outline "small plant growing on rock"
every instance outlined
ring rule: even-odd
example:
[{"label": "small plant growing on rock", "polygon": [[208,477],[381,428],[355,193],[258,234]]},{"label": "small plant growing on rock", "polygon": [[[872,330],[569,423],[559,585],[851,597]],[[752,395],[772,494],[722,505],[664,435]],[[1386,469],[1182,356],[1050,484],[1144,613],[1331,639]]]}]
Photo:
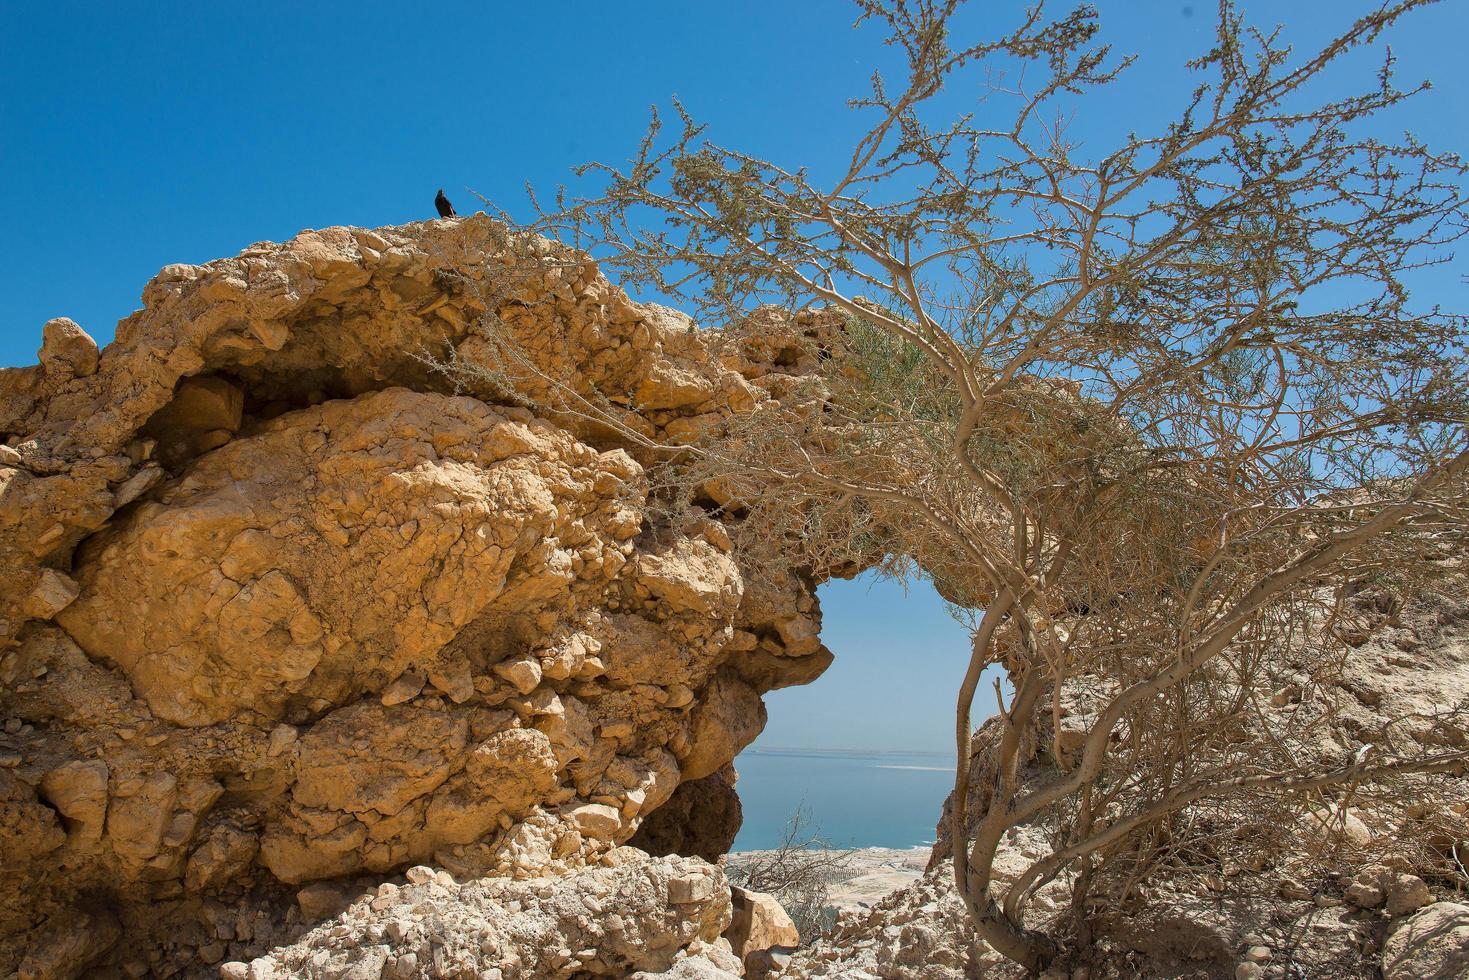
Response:
[{"label": "small plant growing on rock", "polygon": [[824,838],[813,823],[810,810],[802,806],[788,820],[780,842],[772,849],[732,857],[727,873],[732,883],[748,889],[773,895],[791,918],[806,944],[830,933],[836,918],[830,899],[830,884],[850,863],[852,850],[836,847]]}]

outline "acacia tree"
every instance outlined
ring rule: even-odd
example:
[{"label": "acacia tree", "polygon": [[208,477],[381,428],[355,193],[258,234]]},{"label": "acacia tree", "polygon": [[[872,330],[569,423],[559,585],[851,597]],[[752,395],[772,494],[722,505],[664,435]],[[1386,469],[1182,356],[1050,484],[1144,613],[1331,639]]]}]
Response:
[{"label": "acacia tree", "polygon": [[[673,296],[738,337],[758,305],[840,314],[841,326],[807,338],[827,358],[824,369],[784,391],[778,408],[746,417],[678,459],[696,487],[762,532],[802,536],[822,569],[911,559],[977,619],[956,709],[957,774],[950,826],[955,882],[985,940],[1033,971],[1057,956],[1057,937],[1026,925],[1026,902],[1039,886],[1068,873],[1080,907],[1105,868],[1176,831],[1180,816],[1245,800],[1328,799],[1335,788],[1463,769],[1464,752],[1427,750],[1386,730],[1365,750],[1333,762],[1314,739],[1329,708],[1282,717],[1264,704],[1285,652],[1329,659],[1350,594],[1372,582],[1461,573],[1469,411],[1461,317],[1414,305],[1410,285],[1465,230],[1464,165],[1409,138],[1385,144],[1366,125],[1423,88],[1398,84],[1390,54],[1367,86],[1333,99],[1315,95],[1325,79],[1425,0],[1387,2],[1311,53],[1292,53],[1277,33],[1250,30],[1227,0],[1219,5],[1213,46],[1187,65],[1198,83],[1168,126],[1084,153],[1058,122],[1130,65],[1096,42],[1097,15],[1086,7],[1052,20],[1036,5],[1003,37],[966,44],[954,36],[960,0],[859,0],[859,23],[875,22],[906,65],[896,83],[874,74],[870,94],[851,103],[867,122],[829,180],[715,143],[681,105],[672,134],[656,120],[628,165],[583,168],[595,190],[564,196],[535,226],[593,255],[627,287]],[[971,786],[971,711],[984,668],[1002,663],[1015,687],[989,731],[982,784]],[[1001,892],[992,870],[1005,831],[1043,818],[1052,824],[1054,849]],[[1022,772],[1034,739],[1049,742],[1048,766]]]}]

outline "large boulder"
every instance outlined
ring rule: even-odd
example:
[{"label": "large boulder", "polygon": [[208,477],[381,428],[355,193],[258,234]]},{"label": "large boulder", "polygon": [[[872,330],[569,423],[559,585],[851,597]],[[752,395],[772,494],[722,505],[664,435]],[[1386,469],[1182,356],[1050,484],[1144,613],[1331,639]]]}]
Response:
[{"label": "large boulder", "polygon": [[95,373],[99,360],[99,352],[96,343],[74,320],[64,317],[50,319],[44,326],[42,346],[38,352],[38,360],[47,373],[59,378],[82,377]]},{"label": "large boulder", "polygon": [[1384,980],[1460,980],[1469,975],[1469,905],[1453,902],[1439,902],[1423,908],[1394,927],[1383,946],[1382,965]]}]

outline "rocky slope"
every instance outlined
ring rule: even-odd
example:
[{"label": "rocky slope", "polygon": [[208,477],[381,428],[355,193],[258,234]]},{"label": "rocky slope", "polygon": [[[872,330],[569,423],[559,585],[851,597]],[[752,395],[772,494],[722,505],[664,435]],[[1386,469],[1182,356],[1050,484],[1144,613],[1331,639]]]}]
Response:
[{"label": "rocky slope", "polygon": [[[1462,901],[1469,882],[1462,860],[1469,851],[1469,778],[1463,772],[1433,776],[1437,793],[1417,799],[1385,799],[1354,787],[1341,800],[1309,799],[1304,806],[1332,807],[1330,821],[1313,821],[1312,810],[1270,814],[1284,825],[1263,827],[1247,813],[1230,813],[1215,832],[1219,855],[1230,854],[1229,835],[1240,834],[1270,843],[1266,848],[1243,849],[1249,861],[1211,863],[1203,850],[1188,865],[1157,867],[1126,901],[1098,912],[1090,945],[1069,950],[1076,964],[1053,977],[1366,978],[1451,980],[1469,975],[1469,906]],[[1469,607],[1459,583],[1446,580],[1442,594],[1422,594],[1401,605],[1385,602],[1383,593],[1363,592],[1352,601],[1353,648],[1334,674],[1309,685],[1302,676],[1281,676],[1266,717],[1330,707],[1316,735],[1322,758],[1339,757],[1383,737],[1385,723],[1423,745],[1464,747],[1469,735],[1448,719],[1446,709],[1469,698]],[[794,980],[822,977],[880,977],[886,980],[959,980],[967,977],[1020,975],[973,934],[953,885],[946,814],[925,876],[866,910],[844,915],[834,936],[796,952],[783,975]],[[1043,824],[1014,827],[1003,841],[995,866],[999,891],[1051,848]],[[1063,876],[1039,891],[1029,917],[1068,938],[1069,881]],[[983,750],[991,743],[983,726],[974,737],[973,785],[984,786],[993,777]],[[1039,738],[1028,766],[1049,766]],[[970,822],[980,819],[983,802],[971,797]]]},{"label": "rocky slope", "polygon": [[[717,857],[733,835],[729,761],[764,725],[763,691],[816,678],[828,663],[812,581],[793,568],[742,568],[720,521],[652,507],[644,454],[626,432],[683,441],[730,413],[755,410],[800,363],[777,340],[717,359],[683,316],[630,302],[587,260],[476,217],[377,230],[331,228],[199,266],[165,267],[104,351],[68,319],[46,323],[38,365],[0,372],[0,974],[63,977],[86,967],[163,975],[213,972],[218,963],[250,960],[297,935],[319,908],[320,881],[345,891],[426,862],[464,880],[483,873],[519,881],[601,867],[649,821],[648,848]],[[668,967],[672,951],[717,937],[729,896],[697,910],[671,901],[666,883],[718,872],[646,860],[590,873],[605,886],[664,893],[623,925],[662,936],[656,956],[623,955],[598,938],[603,972]],[[484,353],[488,320],[530,358],[517,391],[492,372],[445,372]],[[527,406],[558,386],[616,408],[620,426]],[[556,975],[555,957],[506,966],[518,925],[470,955],[476,970],[500,959],[506,976]],[[510,885],[454,891],[444,929],[488,902],[527,903]],[[333,976],[331,945],[306,941],[327,957],[277,958],[293,969]],[[392,976],[428,975],[437,954],[419,946],[418,966],[395,947]]]}]

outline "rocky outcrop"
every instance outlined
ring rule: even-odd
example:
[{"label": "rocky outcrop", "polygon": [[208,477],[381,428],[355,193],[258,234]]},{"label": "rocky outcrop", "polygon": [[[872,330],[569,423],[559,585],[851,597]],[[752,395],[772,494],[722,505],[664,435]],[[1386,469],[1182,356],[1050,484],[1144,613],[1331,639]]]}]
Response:
[{"label": "rocky outcrop", "polygon": [[[781,967],[789,977],[969,977],[1005,967],[973,934],[947,876],[945,823],[930,874],[790,956],[735,929],[745,963],[723,937],[733,912],[717,859],[739,827],[731,760],[764,726],[763,692],[815,679],[832,660],[821,643],[816,578],[856,570],[789,568],[776,541],[742,541],[737,494],[710,478],[687,504],[655,484],[656,446],[691,445],[747,414],[780,408],[841,324],[834,316],[761,312],[742,334],[699,331],[680,313],[628,300],[583,256],[475,216],[382,229],[329,228],[201,266],[165,267],[105,351],[66,318],[45,324],[37,365],[0,372],[0,972],[30,978],[100,974],[352,977],[644,975],[718,978]],[[1319,975],[1412,975],[1457,969],[1462,944],[1444,856],[1463,852],[1463,812],[1327,800],[1300,814],[1301,837],[1260,865],[1160,878],[1097,921],[1099,961],[1250,976],[1297,967]],[[1354,599],[1353,656],[1325,685],[1334,707],[1310,752],[1355,752],[1391,716],[1398,735],[1432,746],[1466,743],[1437,706],[1469,698],[1463,603],[1428,596],[1406,609],[1368,591]],[[1020,827],[995,863],[1002,886],[1047,846],[1042,827]],[[1026,753],[1038,767],[1085,724],[1080,709]],[[1282,675],[1270,706],[1283,712],[1324,692]],[[1062,874],[1031,905],[1036,918],[1062,915],[1069,880]],[[985,729],[977,735],[971,819],[986,805]]]},{"label": "rocky outcrop", "polygon": [[[739,823],[722,771],[764,725],[762,691],[815,678],[827,665],[812,577],[796,568],[743,566],[719,510],[671,509],[650,488],[645,442],[689,443],[733,415],[774,404],[790,374],[810,368],[777,341],[711,352],[709,340],[673,311],[629,302],[585,257],[475,217],[380,229],[326,228],[203,265],[164,268],[104,351],[69,319],[46,324],[37,366],[0,370],[0,970],[52,948],[56,976],[97,962],[167,975],[256,958],[304,926],[309,896],[428,862],[461,878],[490,874],[508,882],[593,868],[671,801],[655,849],[717,857]],[[512,373],[498,359],[509,344],[524,359]],[[616,969],[655,969],[655,959],[623,958]],[[580,398],[603,414],[571,410]]]},{"label": "rocky outcrop", "polygon": [[976,937],[946,868],[929,872],[924,878],[887,896],[865,911],[843,914],[833,934],[797,951],[779,975],[796,980],[823,978],[880,977],[896,980],[957,980],[985,976],[1006,962]]},{"label": "rocky outcrop", "polygon": [[594,868],[566,877],[519,880],[491,876],[460,884],[446,872],[424,867],[410,868],[403,883],[385,882],[291,944],[249,962],[227,962],[221,972],[225,978],[260,980],[289,977],[326,978],[450,976],[559,978],[604,976],[623,977],[640,970],[663,973],[679,959],[705,952],[728,966],[730,954],[719,938],[731,919],[729,888],[720,870],[697,859],[668,857],[654,859],[626,848],[609,867]]}]

